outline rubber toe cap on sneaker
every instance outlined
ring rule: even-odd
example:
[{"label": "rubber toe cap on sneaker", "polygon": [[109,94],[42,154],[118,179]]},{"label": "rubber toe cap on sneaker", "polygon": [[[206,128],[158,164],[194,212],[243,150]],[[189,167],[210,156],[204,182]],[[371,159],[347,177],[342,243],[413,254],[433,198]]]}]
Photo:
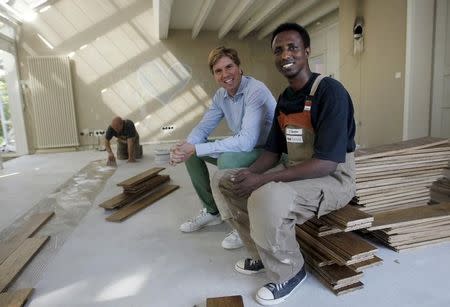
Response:
[{"label": "rubber toe cap on sneaker", "polygon": [[263,287],[259,289],[256,295],[256,299],[258,303],[259,303],[262,305],[272,305],[277,304],[281,301],[279,300],[275,300],[275,299],[272,292],[268,289],[265,287]]}]

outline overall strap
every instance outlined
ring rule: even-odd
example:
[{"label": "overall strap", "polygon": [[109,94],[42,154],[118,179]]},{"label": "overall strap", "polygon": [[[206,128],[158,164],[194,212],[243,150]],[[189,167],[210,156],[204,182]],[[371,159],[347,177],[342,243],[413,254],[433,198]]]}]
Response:
[{"label": "overall strap", "polygon": [[325,75],[319,75],[315,80],[312,86],[310,94],[310,97],[313,97],[314,96],[317,89],[319,85],[322,80],[322,79],[326,77]]},{"label": "overall strap", "polygon": [[319,75],[315,80],[312,86],[310,94],[307,98],[305,102],[304,111],[310,111],[311,109],[312,103],[312,99],[322,79],[326,77],[323,75]]}]

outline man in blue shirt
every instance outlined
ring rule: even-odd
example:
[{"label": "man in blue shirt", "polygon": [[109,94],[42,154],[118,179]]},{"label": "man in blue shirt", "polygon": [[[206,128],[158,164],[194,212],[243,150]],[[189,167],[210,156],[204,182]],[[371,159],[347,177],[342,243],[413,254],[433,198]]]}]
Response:
[{"label": "man in blue shirt", "polygon": [[[191,132],[185,141],[178,144],[171,149],[171,164],[185,163],[191,180],[204,208],[198,216],[180,225],[180,231],[189,232],[195,231],[205,226],[219,224],[222,220],[212,193],[209,175],[205,161],[217,165],[218,169],[240,168],[249,166],[258,158],[262,151],[259,147],[264,145],[271,127],[276,101],[268,88],[261,82],[253,78],[243,75],[238,55],[236,50],[224,47],[217,47],[210,52],[208,60],[210,69],[216,81],[221,88],[217,90],[212,100],[212,104],[199,123]],[[233,135],[224,139],[213,142],[208,142],[207,138],[218,125],[224,117]],[[223,247],[229,249],[237,248],[242,246],[242,242],[237,232],[233,230],[222,243]]]}]

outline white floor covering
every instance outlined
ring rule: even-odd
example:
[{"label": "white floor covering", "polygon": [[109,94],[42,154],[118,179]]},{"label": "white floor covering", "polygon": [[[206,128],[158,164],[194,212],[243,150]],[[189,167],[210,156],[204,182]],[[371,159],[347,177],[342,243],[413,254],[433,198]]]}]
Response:
[{"label": "white floor covering", "polygon": [[[133,306],[180,307],[205,306],[206,298],[239,294],[243,296],[245,306],[259,306],[253,298],[256,290],[266,282],[264,274],[256,276],[245,276],[234,271],[234,263],[246,255],[244,249],[228,251],[221,248],[220,243],[229,230],[226,224],[209,227],[191,234],[183,234],[177,228],[187,218],[197,213],[200,206],[184,166],[169,167],[163,172],[170,175],[174,184],[179,184],[181,188],[120,224],[104,221],[107,214],[98,204],[121,192],[116,183],[154,166],[148,147],[143,160],[134,164],[121,163],[93,204],[91,208],[57,252],[48,259],[45,269],[35,284],[24,285],[19,276],[13,287],[21,286],[35,287],[35,292],[27,306],[37,307],[62,306]],[[450,273],[450,244],[442,244],[398,254],[381,246],[377,255],[384,259],[384,264],[366,270],[362,280],[365,285],[364,289],[337,297],[310,274],[299,290],[280,306],[362,306],[366,307],[393,306],[450,306],[450,295],[448,277]],[[0,171],[0,230],[11,224],[30,209],[41,199],[51,193],[91,161],[107,157],[104,152],[81,152],[24,156],[4,163],[5,169]]]}]

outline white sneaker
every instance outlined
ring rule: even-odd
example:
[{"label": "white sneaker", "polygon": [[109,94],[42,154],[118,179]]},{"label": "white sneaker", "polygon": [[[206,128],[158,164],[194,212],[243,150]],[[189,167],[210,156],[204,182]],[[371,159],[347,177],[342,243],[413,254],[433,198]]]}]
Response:
[{"label": "white sneaker", "polygon": [[200,211],[200,214],[196,217],[187,221],[180,226],[180,231],[185,232],[193,232],[198,230],[206,226],[210,226],[219,224],[223,222],[220,215],[221,214],[213,215],[207,212],[205,208]]},{"label": "white sneaker", "polygon": [[224,249],[235,249],[243,247],[244,245],[236,229],[235,229],[227,235],[222,242],[222,244],[221,244]]}]

